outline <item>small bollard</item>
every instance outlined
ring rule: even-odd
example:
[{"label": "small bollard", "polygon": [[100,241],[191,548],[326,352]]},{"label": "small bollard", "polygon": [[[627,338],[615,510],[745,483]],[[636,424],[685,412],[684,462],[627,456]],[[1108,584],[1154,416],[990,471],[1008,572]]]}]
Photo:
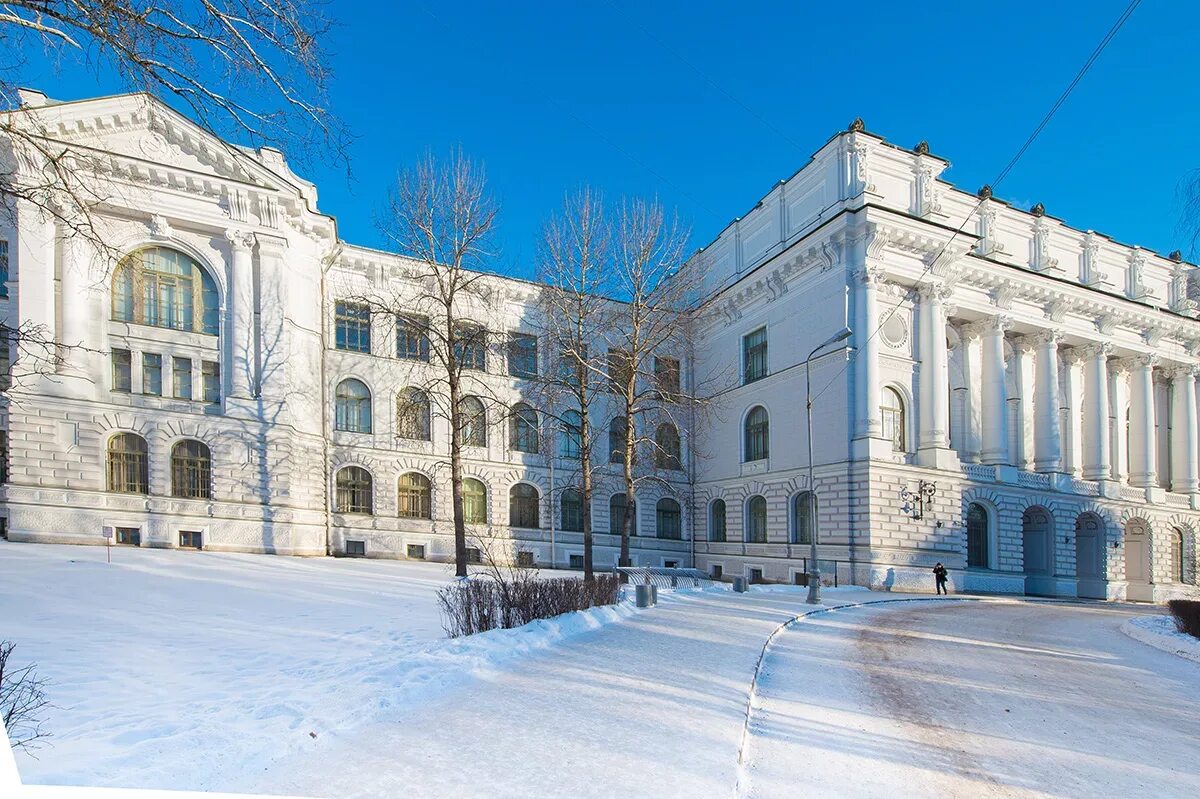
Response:
[{"label": "small bollard", "polygon": [[658,586],[654,584],[651,584],[651,603],[656,606],[658,599]]},{"label": "small bollard", "polygon": [[651,607],[654,603],[653,586],[642,584],[635,585],[635,597],[636,607],[641,608]]},{"label": "small bollard", "polygon": [[747,578],[740,576],[733,578],[733,591],[739,593],[745,593],[748,589]]}]

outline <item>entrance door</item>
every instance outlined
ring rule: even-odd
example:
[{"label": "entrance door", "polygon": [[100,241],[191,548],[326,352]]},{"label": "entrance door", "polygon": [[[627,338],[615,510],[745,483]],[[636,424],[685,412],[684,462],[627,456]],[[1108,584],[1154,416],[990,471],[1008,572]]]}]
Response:
[{"label": "entrance door", "polygon": [[1140,519],[1133,519],[1126,523],[1125,534],[1125,561],[1127,588],[1127,598],[1131,601],[1153,601],[1153,592],[1151,583],[1150,556],[1149,548],[1150,544],[1149,530],[1146,522]]},{"label": "entrance door", "polygon": [[1106,598],[1107,581],[1104,569],[1103,526],[1099,518],[1090,514],[1083,514],[1076,521],[1075,549],[1077,569],[1077,593],[1081,597],[1102,599]]},{"label": "entrance door", "polygon": [[1023,518],[1023,549],[1024,569],[1026,576],[1026,593],[1033,594],[1050,595],[1054,594],[1053,565],[1050,552],[1051,532],[1051,518],[1048,512],[1041,507],[1027,509]]}]

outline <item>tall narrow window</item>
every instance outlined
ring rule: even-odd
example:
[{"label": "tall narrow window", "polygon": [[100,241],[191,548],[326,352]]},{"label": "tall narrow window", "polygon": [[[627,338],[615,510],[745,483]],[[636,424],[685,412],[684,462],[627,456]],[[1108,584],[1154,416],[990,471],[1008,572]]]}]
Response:
[{"label": "tall narrow window", "polygon": [[661,498],[658,502],[656,508],[656,534],[658,538],[678,540],[682,538],[681,509],[678,502],[670,498]]},{"label": "tall narrow window", "polygon": [[628,351],[620,349],[610,349],[607,354],[607,361],[608,375],[611,382],[611,388],[615,393],[624,394],[633,378],[633,359]]},{"label": "tall narrow window", "polygon": [[677,397],[680,392],[680,365],[678,359],[655,356],[654,361],[655,384],[660,396],[668,400]]},{"label": "tall narrow window", "polygon": [[428,396],[420,389],[409,387],[400,391],[397,397],[397,437],[412,440],[427,441],[431,440],[431,411]]},{"label": "tall narrow window", "polygon": [[335,394],[335,430],[368,434],[372,431],[371,394],[367,386],[359,380],[351,378],[342,381],[338,384]]},{"label": "tall narrow window", "polygon": [[587,367],[589,357],[587,344],[575,345],[574,344],[564,347],[558,358],[558,377],[566,385],[577,389],[582,383],[584,372]]},{"label": "tall narrow window", "polygon": [[372,514],[372,475],[365,469],[358,466],[347,466],[338,470],[335,480],[335,512],[350,514]]},{"label": "tall narrow window", "polygon": [[144,353],[142,367],[142,393],[148,395],[161,396],[163,392],[162,377],[162,356],[158,354]]},{"label": "tall narrow window", "polygon": [[191,499],[211,499],[211,454],[208,446],[202,442],[194,440],[181,440],[174,445],[171,452],[172,496]]},{"label": "tall narrow window", "polygon": [[565,489],[560,496],[560,527],[565,532],[583,532],[583,504],[581,492],[573,489]]},{"label": "tall narrow window", "polygon": [[1187,583],[1187,577],[1185,567],[1183,543],[1184,539],[1183,530],[1173,528],[1170,532],[1170,567],[1171,579],[1176,582]]},{"label": "tall narrow window", "polygon": [[476,524],[487,524],[487,495],[485,485],[479,480],[472,478],[465,478],[463,482],[462,490],[464,519],[467,523]]},{"label": "tall narrow window", "polygon": [[744,461],[749,462],[768,459],[769,455],[769,416],[765,408],[761,406],[756,406],[747,414],[744,424]]},{"label": "tall narrow window", "polygon": [[203,398],[205,403],[219,403],[221,398],[221,380],[219,363],[214,361],[202,361]]},{"label": "tall narrow window", "polygon": [[8,461],[9,463],[9,443],[7,431],[0,431],[0,484],[7,484],[9,475]]},{"label": "tall narrow window", "polygon": [[487,446],[487,424],[486,411],[482,401],[478,397],[468,396],[462,398],[460,407],[461,423],[461,441],[463,445],[483,448]]},{"label": "tall narrow window", "polygon": [[510,448],[515,451],[536,454],[539,450],[538,419],[536,412],[523,402],[513,406],[510,422]]},{"label": "tall narrow window", "polygon": [[128,255],[117,265],[112,278],[112,318],[117,321],[217,335],[219,306],[216,285],[211,277],[196,261],[180,252],[160,247],[149,247]]},{"label": "tall narrow window", "polygon": [[988,525],[989,521],[986,509],[977,503],[971,503],[968,507],[966,524],[967,544],[967,568],[975,568],[984,569],[988,568],[988,554],[989,544]]},{"label": "tall narrow window", "polygon": [[112,349],[112,391],[128,393],[132,391],[132,353],[126,349]]},{"label": "tall narrow window", "polygon": [[890,387],[883,387],[881,394],[880,413],[883,437],[891,442],[893,451],[902,453],[906,451],[906,419],[904,403],[902,398],[896,390]]},{"label": "tall narrow window", "polygon": [[727,519],[726,504],[723,499],[714,499],[710,505],[709,514],[709,540],[713,542],[725,542],[727,539]]},{"label": "tall narrow window", "polygon": [[[623,493],[611,495],[609,506],[610,516],[610,535],[621,535],[627,508],[627,496]],[[636,501],[631,511],[630,535],[638,535]]]},{"label": "tall narrow window", "polygon": [[679,434],[674,425],[669,423],[663,423],[657,428],[655,440],[655,464],[658,469],[681,470],[681,447]]},{"label": "tall narrow window", "polygon": [[743,383],[749,383],[765,377],[768,373],[768,363],[767,359],[768,349],[767,331],[766,327],[762,327],[743,337]]},{"label": "tall narrow window", "polygon": [[810,490],[795,495],[792,502],[792,524],[793,536],[792,543],[799,544],[811,544],[813,537],[813,519],[817,510],[815,496]]},{"label": "tall narrow window", "polygon": [[521,528],[534,529],[539,528],[539,495],[537,489],[531,485],[524,483],[517,483],[510,488],[509,496],[510,518],[509,526]]},{"label": "tall narrow window", "polygon": [[335,345],[336,349],[354,352],[371,353],[371,312],[369,307],[363,304],[343,301],[335,301]]},{"label": "tall narrow window", "polygon": [[482,326],[470,323],[459,323],[454,326],[453,339],[453,352],[456,360],[461,368],[482,371],[487,371],[487,361],[486,357],[487,343],[486,331]]},{"label": "tall narrow window", "polygon": [[537,337],[533,335],[515,333],[510,335],[508,346],[508,367],[510,375],[523,378],[535,378],[538,373],[538,346]]},{"label": "tall narrow window", "polygon": [[431,481],[424,475],[417,472],[409,472],[400,476],[398,484],[398,516],[402,518],[421,519],[432,519],[431,490]]},{"label": "tall narrow window", "polygon": [[172,358],[173,396],[178,399],[191,400],[193,396],[192,361],[190,358],[182,358],[177,356]]},{"label": "tall narrow window", "polygon": [[121,433],[113,436],[109,441],[107,452],[107,489],[111,492],[139,494],[148,494],[148,452],[145,440],[136,434],[128,433]]},{"label": "tall narrow window", "polygon": [[609,427],[609,447],[610,463],[623,463],[625,450],[628,445],[628,419],[622,415],[611,420]]},{"label": "tall narrow window", "polygon": [[562,415],[559,449],[559,457],[573,459],[580,459],[582,455],[582,416],[579,411],[569,410]]},{"label": "tall narrow window", "polygon": [[746,502],[745,541],[749,543],[767,543],[767,505],[764,496],[753,496]]},{"label": "tall narrow window", "polygon": [[8,297],[9,295],[7,283],[9,279],[9,242],[5,239],[0,239],[0,297]]},{"label": "tall narrow window", "polygon": [[396,338],[397,358],[427,362],[430,358],[429,323],[429,318],[423,315],[407,314],[396,314]]}]

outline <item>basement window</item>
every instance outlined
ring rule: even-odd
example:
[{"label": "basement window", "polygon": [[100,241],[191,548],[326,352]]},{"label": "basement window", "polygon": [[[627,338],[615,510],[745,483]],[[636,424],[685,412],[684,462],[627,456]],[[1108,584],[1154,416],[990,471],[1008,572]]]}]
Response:
[{"label": "basement window", "polygon": [[122,527],[115,528],[115,540],[118,545],[140,546],[140,528]]},{"label": "basement window", "polygon": [[569,568],[581,570],[584,568],[584,556],[581,554],[571,554],[569,557]]},{"label": "basement window", "polygon": [[202,548],[202,535],[200,531],[180,531],[179,544],[180,548],[189,548],[198,550]]},{"label": "basement window", "polygon": [[477,565],[482,563],[481,553],[479,549],[468,547],[466,550],[466,557],[467,563]]},{"label": "basement window", "polygon": [[525,568],[530,568],[534,566],[534,553],[530,551],[519,551],[517,554],[517,566]]},{"label": "basement window", "polygon": [[366,553],[365,541],[359,540],[349,540],[348,538],[345,542],[345,552],[346,556],[355,557],[364,557]]},{"label": "basement window", "polygon": [[425,559],[425,546],[418,544],[408,544],[406,548],[406,556],[410,559]]}]

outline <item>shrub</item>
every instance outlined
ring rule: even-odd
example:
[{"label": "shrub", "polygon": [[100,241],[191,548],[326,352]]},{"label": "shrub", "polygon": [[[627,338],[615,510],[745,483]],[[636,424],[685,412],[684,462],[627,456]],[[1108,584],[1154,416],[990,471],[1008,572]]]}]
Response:
[{"label": "shrub", "polygon": [[550,618],[565,613],[599,606],[616,604],[619,598],[619,585],[615,575],[598,575],[590,582],[575,578],[538,579],[535,573],[527,571],[512,571],[502,575],[495,574],[457,581],[440,590],[438,596],[444,628],[450,637],[459,637],[498,628],[514,628],[537,619]]},{"label": "shrub", "polygon": [[16,645],[9,641],[1,641],[0,646],[0,717],[3,721],[12,747],[32,751],[40,746],[41,742],[50,735],[42,726],[42,717],[51,707],[44,690],[47,682],[38,676],[34,665],[18,667],[9,661]]},{"label": "shrub", "polygon": [[1179,631],[1200,639],[1200,601],[1192,600],[1175,599],[1168,602],[1168,609],[1172,616]]}]

